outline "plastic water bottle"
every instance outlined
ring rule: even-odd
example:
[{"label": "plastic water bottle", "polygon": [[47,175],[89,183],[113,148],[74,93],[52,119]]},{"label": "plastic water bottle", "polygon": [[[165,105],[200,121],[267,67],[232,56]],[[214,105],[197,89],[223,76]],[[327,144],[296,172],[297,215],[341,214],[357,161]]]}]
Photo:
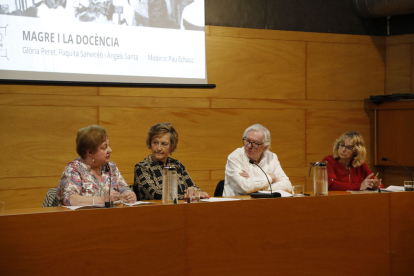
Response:
[{"label": "plastic water bottle", "polygon": [[178,203],[178,197],[177,176],[177,172],[175,167],[173,166],[165,166],[163,171],[162,200],[163,204],[174,204]]}]

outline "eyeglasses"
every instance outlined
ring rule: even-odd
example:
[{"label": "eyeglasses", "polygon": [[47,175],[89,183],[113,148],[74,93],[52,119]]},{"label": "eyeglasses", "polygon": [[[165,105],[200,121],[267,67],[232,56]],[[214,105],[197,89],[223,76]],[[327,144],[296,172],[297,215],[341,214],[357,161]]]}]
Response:
[{"label": "eyeglasses", "polygon": [[252,148],[256,149],[261,145],[263,145],[263,143],[259,143],[253,142],[245,138],[243,138],[244,147],[245,146],[249,146],[247,145],[251,144]]},{"label": "eyeglasses", "polygon": [[339,143],[338,146],[338,148],[342,148],[340,149],[344,148],[348,151],[353,151],[354,149],[355,148],[350,146],[346,146],[343,144]]},{"label": "eyeglasses", "polygon": [[156,147],[161,146],[163,148],[167,148],[169,147],[169,143],[163,142],[159,143],[158,141],[154,141],[153,140],[152,145]]}]

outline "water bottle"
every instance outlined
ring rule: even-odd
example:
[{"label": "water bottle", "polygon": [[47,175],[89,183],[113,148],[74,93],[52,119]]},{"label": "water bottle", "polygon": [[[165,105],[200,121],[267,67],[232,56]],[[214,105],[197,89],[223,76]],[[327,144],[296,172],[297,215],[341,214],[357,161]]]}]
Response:
[{"label": "water bottle", "polygon": [[162,196],[162,200],[163,204],[176,204],[178,201],[178,197],[177,176],[177,172],[175,167],[173,166],[165,166],[163,170],[163,179]]},{"label": "water bottle", "polygon": [[314,170],[314,195],[317,196],[328,195],[328,181],[327,166],[327,162],[319,162],[313,163],[314,162],[310,163],[311,166],[309,171],[309,175],[310,177],[310,172],[313,166]]}]

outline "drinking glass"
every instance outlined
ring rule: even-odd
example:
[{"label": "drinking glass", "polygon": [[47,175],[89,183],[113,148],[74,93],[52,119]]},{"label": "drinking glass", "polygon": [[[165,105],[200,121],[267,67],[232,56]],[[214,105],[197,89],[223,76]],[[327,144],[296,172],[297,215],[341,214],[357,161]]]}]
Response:
[{"label": "drinking glass", "polygon": [[414,191],[414,181],[404,181],[404,190],[407,191]]},{"label": "drinking glass", "polygon": [[304,185],[296,185],[294,186],[293,187],[293,196],[296,197],[303,197],[304,195]]}]

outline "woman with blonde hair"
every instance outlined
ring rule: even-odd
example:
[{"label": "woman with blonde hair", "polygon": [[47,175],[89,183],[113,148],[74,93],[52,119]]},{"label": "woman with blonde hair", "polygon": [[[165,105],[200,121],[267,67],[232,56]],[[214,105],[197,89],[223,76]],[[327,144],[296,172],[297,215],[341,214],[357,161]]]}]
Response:
[{"label": "woman with blonde hair", "polygon": [[373,172],[368,167],[365,162],[366,154],[365,144],[361,135],[358,132],[350,131],[343,134],[334,142],[333,149],[333,155],[325,157],[322,161],[327,161],[328,179],[328,185],[330,191],[340,190],[344,191],[349,190],[362,190],[382,188],[381,179],[376,179]]}]

